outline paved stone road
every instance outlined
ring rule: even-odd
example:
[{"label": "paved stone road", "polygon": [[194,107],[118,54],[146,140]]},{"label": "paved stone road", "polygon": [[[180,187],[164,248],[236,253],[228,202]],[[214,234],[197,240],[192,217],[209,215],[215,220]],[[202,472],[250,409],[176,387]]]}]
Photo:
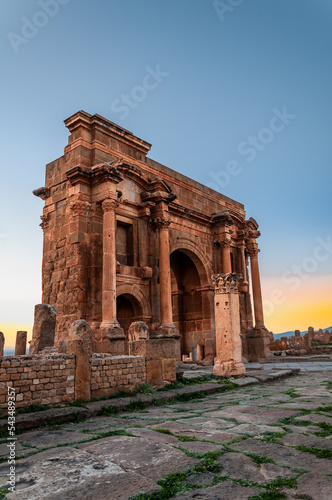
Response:
[{"label": "paved stone road", "polygon": [[[132,497],[138,500],[173,498],[180,500],[194,499],[237,500],[252,498],[256,500],[283,499],[332,500],[332,442],[330,433],[332,428],[332,371],[314,372],[302,371],[299,375],[270,383],[245,387],[222,394],[216,394],[197,400],[163,406],[152,406],[143,411],[98,417],[74,424],[64,424],[54,429],[40,429],[23,433],[18,436],[16,451],[19,456],[32,455],[17,462],[17,492],[6,494],[7,499],[45,499],[126,500]],[[5,461],[0,467],[1,485],[7,482],[8,465]],[[0,455],[5,459],[9,455],[5,441],[0,444]]]},{"label": "paved stone road", "polygon": [[301,362],[291,362],[269,363],[263,364],[255,363],[251,363],[245,366],[252,368],[258,368],[263,366],[264,370],[275,369],[293,369],[291,368],[299,369],[304,372],[313,372],[332,371],[332,360],[330,361],[323,361]]}]

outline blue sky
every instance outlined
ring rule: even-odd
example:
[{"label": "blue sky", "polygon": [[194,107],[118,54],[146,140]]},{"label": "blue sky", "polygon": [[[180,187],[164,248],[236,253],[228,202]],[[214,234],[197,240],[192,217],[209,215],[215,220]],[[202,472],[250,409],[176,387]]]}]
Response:
[{"label": "blue sky", "polygon": [[[268,299],[275,288],[281,286],[286,300],[270,316],[271,329],[278,329],[277,317],[300,296],[306,298],[308,305],[321,293],[332,316],[331,275],[332,254],[305,273],[297,290],[293,290],[280,278],[295,265],[302,267],[306,259],[312,260],[319,237],[325,241],[331,233],[331,175],[332,85],[332,2],[324,0],[219,0],[219,7],[211,0],[39,0],[2,0],[0,22],[1,44],[1,130],[2,146],[0,150],[1,179],[0,216],[0,324],[31,324],[34,304],[40,302],[42,232],[39,226],[43,203],[31,194],[32,190],[43,185],[45,164],[62,155],[68,136],[63,120],[80,109],[105,116],[152,144],[150,157],[203,183],[214,186],[217,179],[223,179],[229,162],[236,162],[238,175],[231,175],[229,184],[220,184],[220,192],[246,204],[247,215],[257,219],[262,231],[260,261],[264,295]],[[284,111],[293,117],[282,130],[271,132],[271,119]],[[154,89],[141,91],[145,76],[158,68],[162,75]],[[127,95],[131,96],[132,107],[124,118],[115,105]],[[286,330],[305,327],[297,310],[292,324],[285,325]],[[259,138],[252,155],[242,153],[255,138]],[[316,304],[312,317],[318,321]],[[223,15],[221,3],[229,5]]]}]

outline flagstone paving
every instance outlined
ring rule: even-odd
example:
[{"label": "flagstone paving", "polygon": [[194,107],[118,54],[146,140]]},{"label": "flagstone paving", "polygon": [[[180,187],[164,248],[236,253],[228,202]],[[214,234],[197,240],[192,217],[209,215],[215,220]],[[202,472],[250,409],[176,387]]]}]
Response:
[{"label": "flagstone paving", "polygon": [[[115,500],[208,499],[220,500],[279,499],[332,500],[332,370],[314,371],[301,369],[300,374],[276,381],[245,387],[188,401],[149,407],[143,410],[99,416],[75,423],[69,423],[17,434],[16,452],[19,459],[16,463],[16,493],[6,493],[6,498],[16,500],[52,500],[91,499]],[[8,471],[6,439],[0,443],[0,485],[6,485]]]}]

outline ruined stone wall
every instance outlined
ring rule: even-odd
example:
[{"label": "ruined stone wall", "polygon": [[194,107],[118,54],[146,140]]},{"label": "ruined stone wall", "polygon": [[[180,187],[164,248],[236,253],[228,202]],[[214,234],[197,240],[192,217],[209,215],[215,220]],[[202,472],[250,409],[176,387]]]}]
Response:
[{"label": "ruined stone wall", "polygon": [[[74,403],[75,399],[75,373],[76,363],[74,354],[39,354],[30,356],[9,356],[1,358],[0,367],[0,409],[7,410],[7,402],[8,386],[16,388],[16,408],[22,408],[32,405],[50,405]],[[147,381],[146,371],[145,356],[117,356],[111,357],[103,354],[99,355],[93,354],[91,361],[91,397],[101,397],[111,395],[123,389],[130,391]]]},{"label": "ruined stone wall", "polygon": [[295,336],[289,337],[284,337],[271,341],[270,348],[273,351],[285,351],[286,353],[291,355],[296,354],[303,354],[304,349],[308,353],[314,354],[331,352],[332,348],[328,344],[332,342],[332,332],[327,331],[323,332],[321,329],[316,333],[312,327],[310,327],[305,335],[301,336],[299,329],[295,331]]},{"label": "ruined stone wall", "polygon": [[74,389],[75,357],[70,354],[54,354],[50,355],[14,356],[2,357],[0,363],[0,408],[7,408],[7,400],[8,386],[16,388],[16,404],[17,408],[28,406],[32,404],[39,405],[50,405],[70,403],[74,401]]},{"label": "ruined stone wall", "polygon": [[113,394],[121,390],[134,390],[137,386],[146,382],[146,373],[145,358],[142,356],[115,356],[111,357],[106,355],[98,355],[94,354],[92,359],[91,366],[92,373],[91,380],[91,396],[94,398]]}]

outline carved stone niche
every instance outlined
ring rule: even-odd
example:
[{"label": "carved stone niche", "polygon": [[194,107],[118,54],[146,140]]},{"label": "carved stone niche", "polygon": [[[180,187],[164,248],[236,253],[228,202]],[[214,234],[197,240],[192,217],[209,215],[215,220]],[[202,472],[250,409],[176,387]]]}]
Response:
[{"label": "carved stone niche", "polygon": [[146,266],[144,267],[140,267],[139,270],[139,277],[143,279],[151,279],[153,275],[153,271],[151,267]]}]

